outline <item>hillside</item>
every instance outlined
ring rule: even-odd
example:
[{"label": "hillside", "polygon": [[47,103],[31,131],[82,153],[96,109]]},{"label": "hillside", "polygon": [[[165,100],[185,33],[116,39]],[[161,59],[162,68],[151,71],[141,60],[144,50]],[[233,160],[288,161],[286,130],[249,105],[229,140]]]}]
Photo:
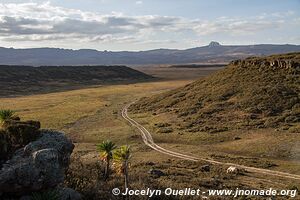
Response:
[{"label": "hillside", "polygon": [[292,53],[290,54],[278,55],[266,57],[254,57],[243,60],[232,61],[227,67],[207,77],[175,90],[148,98],[142,99],[131,107],[131,111],[138,112],[149,112],[158,116],[167,114],[173,120],[172,123],[173,128],[190,132],[210,132],[210,133],[236,129],[268,128],[269,127],[293,131],[299,131],[300,113],[300,53]]},{"label": "hillside", "polygon": [[39,93],[43,93],[51,91],[58,91],[75,88],[86,85],[107,84],[124,83],[140,81],[144,81],[152,78],[152,77],[136,70],[123,66],[43,66],[39,67],[23,66],[12,66],[2,65],[0,68],[0,85],[6,87],[1,87],[0,92],[0,96],[13,95],[26,94]]},{"label": "hillside", "polygon": [[89,49],[71,50],[73,49],[45,48],[19,49],[9,48],[0,48],[0,64],[7,65],[32,65],[36,66],[45,65],[49,65],[53,66],[58,65],[125,65],[164,64],[198,63],[227,63],[233,60],[244,58],[251,56],[256,56],[296,52],[300,52],[300,45],[273,45],[269,44],[251,45],[221,45],[216,42],[211,42],[210,45],[182,50],[172,49],[158,49],[146,51],[121,51],[117,52],[107,51],[100,51]]}]

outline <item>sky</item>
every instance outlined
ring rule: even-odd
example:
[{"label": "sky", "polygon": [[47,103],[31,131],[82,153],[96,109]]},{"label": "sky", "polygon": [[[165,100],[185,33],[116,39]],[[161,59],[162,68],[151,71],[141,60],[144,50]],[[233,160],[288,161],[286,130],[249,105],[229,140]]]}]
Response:
[{"label": "sky", "polygon": [[136,51],[163,48],[176,49],[184,49],[207,45],[211,41],[217,41],[224,45],[271,44],[300,44],[300,0],[177,0],[47,0],[33,0],[29,1],[19,0],[0,0],[0,46],[4,47],[23,48],[50,47],[73,49],[92,49],[114,51]]}]

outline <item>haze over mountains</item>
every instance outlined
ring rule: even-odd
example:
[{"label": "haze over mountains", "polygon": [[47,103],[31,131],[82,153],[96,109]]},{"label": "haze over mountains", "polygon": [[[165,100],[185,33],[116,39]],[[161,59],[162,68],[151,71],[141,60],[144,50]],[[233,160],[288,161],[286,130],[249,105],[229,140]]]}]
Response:
[{"label": "haze over mountains", "polygon": [[5,65],[32,65],[36,66],[45,65],[99,65],[115,65],[122,64],[133,65],[156,64],[167,64],[190,63],[227,63],[233,60],[252,56],[256,56],[295,52],[300,52],[300,45],[291,45],[287,44],[283,45],[261,44],[257,45],[221,45],[217,42],[211,42],[210,45],[183,50],[171,49],[157,49],[153,50],[132,52],[128,51],[121,51],[117,52],[107,51],[100,51],[89,49],[82,49],[78,50],[54,48],[38,48],[24,49],[4,48],[0,47],[0,64]]}]

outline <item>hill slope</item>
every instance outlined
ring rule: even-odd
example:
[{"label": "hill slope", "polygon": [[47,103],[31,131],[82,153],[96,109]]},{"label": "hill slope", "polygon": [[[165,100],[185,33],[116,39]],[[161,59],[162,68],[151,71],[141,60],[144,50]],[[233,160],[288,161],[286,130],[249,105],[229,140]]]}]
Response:
[{"label": "hill slope", "polygon": [[274,127],[279,127],[294,130],[293,126],[300,122],[300,53],[288,54],[257,58],[248,58],[244,60],[239,60],[231,62],[226,68],[217,72],[210,76],[178,89],[159,95],[142,99],[130,108],[136,112],[144,112],[148,111],[155,112],[157,115],[167,113],[176,116],[177,124],[177,129],[186,130],[190,132],[219,132],[234,129]]},{"label": "hill slope", "polygon": [[8,66],[0,65],[0,85],[5,86],[0,88],[0,95],[14,95],[32,93],[36,93],[60,90],[64,88],[70,88],[77,86],[101,84],[122,83],[140,81],[151,79],[152,77],[136,70],[123,66],[44,66],[40,67],[22,66]]},{"label": "hill slope", "polygon": [[73,50],[69,49],[47,48],[20,49],[6,48],[0,48],[0,64],[9,65],[32,65],[36,66],[45,65],[96,65],[110,65],[114,64],[118,65],[129,64],[168,64],[191,63],[227,63],[233,60],[253,56],[267,55],[294,52],[300,52],[300,45],[273,45],[269,44],[253,45],[221,45],[215,42],[205,46],[183,50],[171,49],[158,49],[154,50],[133,52],[125,51],[116,52],[106,51],[98,51],[89,49]]}]

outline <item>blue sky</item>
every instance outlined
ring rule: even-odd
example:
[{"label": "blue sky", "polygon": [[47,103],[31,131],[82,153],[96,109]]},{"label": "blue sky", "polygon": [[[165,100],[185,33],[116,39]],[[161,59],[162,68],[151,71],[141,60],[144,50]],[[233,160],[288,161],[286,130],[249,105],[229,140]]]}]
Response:
[{"label": "blue sky", "polygon": [[0,0],[0,46],[19,48],[44,47],[54,47],[78,49],[85,48],[91,48],[101,50],[143,50],[161,48],[173,48],[182,49],[205,45],[212,41],[217,41],[223,44],[257,44],[262,43],[285,44],[300,44],[300,0],[211,0],[207,1],[197,0],[78,0],[52,0],[48,1],[38,0],[27,1],[21,0]]}]

